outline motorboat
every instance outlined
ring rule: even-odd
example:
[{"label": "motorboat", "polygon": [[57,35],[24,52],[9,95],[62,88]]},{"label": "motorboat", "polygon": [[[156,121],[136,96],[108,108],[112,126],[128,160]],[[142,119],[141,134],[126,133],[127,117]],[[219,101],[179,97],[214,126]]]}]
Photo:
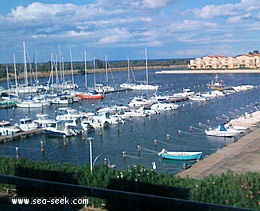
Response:
[{"label": "motorboat", "polygon": [[158,95],[155,93],[150,99],[154,102],[162,101],[166,101],[172,96],[166,95]]},{"label": "motorboat", "polygon": [[207,99],[210,99],[218,97],[223,97],[226,95],[221,91],[217,90],[213,90],[208,92],[202,93],[201,92],[201,96]]},{"label": "motorboat", "polygon": [[10,125],[12,124],[8,121],[2,120],[4,121],[0,121],[0,134],[1,136],[14,135],[17,133],[21,131],[19,127],[15,125]]},{"label": "motorboat", "polygon": [[33,121],[37,124],[38,124],[39,127],[44,128],[50,126],[56,122],[55,120],[50,118],[48,114],[45,114],[41,112],[41,113],[36,114],[37,119]]},{"label": "motorboat", "polygon": [[78,133],[71,128],[67,125],[66,126],[66,121],[56,121],[55,123],[50,126],[44,128],[44,130],[48,136],[56,136],[65,137],[76,136]]},{"label": "motorboat", "polygon": [[147,99],[146,99],[143,97],[135,97],[129,102],[128,106],[131,108],[138,108],[147,106],[151,106],[153,104],[153,100]]},{"label": "motorboat", "polygon": [[51,103],[54,104],[69,104],[73,102],[72,98],[64,96],[59,96],[61,97],[56,97],[51,100]]},{"label": "motorboat", "polygon": [[124,122],[122,118],[113,114],[110,112],[99,112],[101,111],[97,112],[94,116],[91,117],[94,118],[104,120],[110,122],[108,123],[112,125],[115,124],[124,124]]},{"label": "motorboat", "polygon": [[216,73],[215,77],[215,81],[211,81],[211,82],[207,84],[207,87],[211,89],[219,90],[223,90],[227,87],[226,86],[223,81],[222,79],[221,81]]},{"label": "motorboat", "polygon": [[201,158],[202,154],[202,152],[197,152],[193,151],[195,152],[183,151],[168,151],[164,149],[162,149],[162,151],[158,153],[158,155],[165,159],[176,160],[199,160]]},{"label": "motorboat", "polygon": [[82,129],[83,127],[86,128],[82,130],[88,130],[89,125],[95,129],[102,128],[106,128],[110,126],[111,125],[110,121],[102,118],[98,118],[94,115],[95,116],[84,118],[82,119],[81,123]]},{"label": "motorboat", "polygon": [[209,130],[205,130],[206,135],[210,136],[225,137],[233,137],[239,134],[240,133],[242,132],[233,128],[226,128],[225,125],[220,125],[220,126],[214,129],[210,128]]},{"label": "motorboat", "polygon": [[29,117],[24,118],[20,119],[20,121],[19,128],[23,131],[29,131],[34,130],[38,128],[38,125]]},{"label": "motorboat", "polygon": [[86,115],[82,112],[79,112],[78,110],[68,107],[60,107],[59,109],[58,107],[58,112],[56,113],[58,113],[56,117],[56,120],[68,120],[78,118],[82,118]]},{"label": "motorboat", "polygon": [[151,110],[164,111],[174,110],[178,108],[180,106],[178,105],[177,104],[165,101],[163,102],[158,102],[154,104],[151,106]]},{"label": "motorboat", "polygon": [[233,126],[235,128],[245,128],[247,129],[254,126],[257,126],[260,120],[260,111],[255,111],[257,112],[249,113],[245,113],[241,116],[235,119],[231,120],[230,120],[229,124]]},{"label": "motorboat", "polygon": [[232,87],[236,92],[245,91],[251,90],[255,87],[252,85],[242,85],[238,86],[234,86]]},{"label": "motorboat", "polygon": [[160,114],[160,111],[155,109],[147,108],[143,108],[144,115],[145,113],[147,116]]},{"label": "motorboat", "polygon": [[89,119],[86,118],[85,120],[85,118],[81,120],[81,125],[82,131],[87,132],[91,132],[95,130],[94,126],[90,123]]},{"label": "motorboat", "polygon": [[188,88],[184,88],[186,89],[183,89],[183,91],[178,93],[174,93],[173,96],[173,97],[182,98],[188,97],[193,95],[196,93],[192,91]]},{"label": "motorboat", "polygon": [[111,114],[115,114],[115,113],[129,109],[129,107],[124,105],[114,105],[112,106],[104,106],[97,109],[96,112],[99,113],[106,112],[110,112]]},{"label": "motorboat", "polygon": [[123,111],[118,113],[117,116],[121,117],[123,119],[128,119],[134,117],[145,117],[149,115],[145,112],[143,107],[142,107],[138,109],[131,109]]},{"label": "motorboat", "polygon": [[208,99],[204,97],[200,94],[202,93],[195,93],[197,94],[188,97],[189,100],[193,101],[197,101],[202,102],[200,101],[205,101]]}]

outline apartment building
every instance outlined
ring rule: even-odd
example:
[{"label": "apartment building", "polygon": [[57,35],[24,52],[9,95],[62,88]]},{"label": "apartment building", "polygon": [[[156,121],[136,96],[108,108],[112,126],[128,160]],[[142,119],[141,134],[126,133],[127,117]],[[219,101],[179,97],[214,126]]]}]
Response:
[{"label": "apartment building", "polygon": [[198,58],[191,60],[188,66],[189,69],[232,69],[247,68],[251,69],[260,68],[260,54],[242,54],[244,55],[240,55],[233,57],[228,57],[216,55],[214,56],[206,56],[199,58]]}]

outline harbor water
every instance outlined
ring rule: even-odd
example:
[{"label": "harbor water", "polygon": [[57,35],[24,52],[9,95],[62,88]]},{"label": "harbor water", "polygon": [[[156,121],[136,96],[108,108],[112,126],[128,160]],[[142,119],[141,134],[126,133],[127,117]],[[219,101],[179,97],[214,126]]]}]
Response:
[{"label": "harbor water", "polygon": [[[206,136],[203,131],[208,127],[215,127],[227,120],[227,118],[235,118],[247,112],[252,112],[259,108],[260,92],[259,86],[260,74],[219,74],[219,78],[223,80],[227,86],[236,86],[246,84],[254,85],[255,89],[246,91],[234,93],[223,97],[215,98],[205,102],[193,102],[187,101],[179,102],[179,109],[172,111],[164,111],[157,115],[153,115],[143,118],[132,118],[121,125],[116,125],[86,134],[67,138],[51,138],[44,135],[38,135],[24,139],[0,144],[0,156],[16,157],[16,147],[19,147],[20,156],[31,160],[46,161],[57,163],[63,163],[84,164],[89,163],[89,155],[90,147],[87,137],[93,137],[92,148],[94,162],[94,166],[103,165],[105,158],[118,169],[124,170],[133,165],[137,164],[151,169],[154,162],[156,166],[156,170],[168,173],[179,173],[183,168],[184,162],[169,161],[162,160],[157,154],[164,148],[170,151],[202,151],[204,157],[214,153],[215,151],[236,140],[233,138],[211,137]],[[215,78],[215,74],[155,74],[156,70],[149,71],[149,83],[160,85],[156,95],[171,95],[174,93],[181,92],[183,88],[189,88],[193,91],[198,92],[208,91],[206,84]],[[72,104],[68,106],[82,111],[94,111],[98,108],[103,106],[120,104],[127,105],[133,97],[144,95],[148,97],[153,95],[155,91],[125,91],[106,94],[104,99],[96,101],[85,100]],[[27,116],[36,119],[36,114],[43,111],[37,108],[34,109],[15,108],[13,109],[4,109],[0,110],[1,119],[14,123],[18,123],[20,118]],[[127,77],[127,72],[119,72],[109,73],[108,77],[110,82],[115,85],[125,82]],[[106,76],[104,72],[103,74],[88,74],[88,86],[93,86],[94,76],[96,81],[101,83],[106,80]],[[54,119],[58,106],[52,105],[44,108],[44,112]],[[74,78],[75,82],[80,85],[80,90],[84,90],[84,75],[76,75]],[[136,80],[144,80],[145,76],[145,71],[136,71],[135,76]],[[44,144],[45,152],[41,154],[41,140]],[[2,82],[0,85],[7,87],[6,82]],[[46,82],[49,79],[39,79]],[[185,162],[188,165],[193,164]]]}]

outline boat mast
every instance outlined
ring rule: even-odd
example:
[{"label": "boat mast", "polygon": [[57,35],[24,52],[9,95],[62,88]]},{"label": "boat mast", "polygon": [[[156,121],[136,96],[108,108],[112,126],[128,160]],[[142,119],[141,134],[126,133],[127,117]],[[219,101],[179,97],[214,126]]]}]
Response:
[{"label": "boat mast", "polygon": [[35,71],[36,75],[35,78],[36,82],[36,86],[40,85],[39,84],[38,77],[38,67],[37,58],[38,60],[37,56],[37,52],[35,49]]},{"label": "boat mast", "polygon": [[59,55],[59,66],[60,80],[62,84],[64,81],[64,69],[62,69],[62,63],[61,48],[59,43],[58,47]]},{"label": "boat mast", "polygon": [[9,85],[9,75],[8,66],[6,64],[6,68],[7,80],[7,88],[9,91],[10,86]]},{"label": "boat mast", "polygon": [[17,74],[16,63],[15,54],[13,54],[14,69],[15,77],[15,89],[16,95],[18,93],[17,86],[18,88]]},{"label": "boat mast", "polygon": [[85,88],[89,87],[88,86],[87,81],[87,61],[86,63],[87,57],[87,53],[85,49],[84,54],[84,60],[85,74]]},{"label": "boat mast", "polygon": [[127,58],[128,64],[128,81],[130,84],[130,62],[129,58]]},{"label": "boat mast", "polygon": [[23,47],[24,61],[24,77],[25,85],[28,86],[28,81],[27,68],[26,53],[25,43],[23,40]]},{"label": "boat mast", "polygon": [[148,58],[147,52],[147,48],[145,48],[145,55],[146,63],[145,61],[146,73],[146,83],[148,86],[148,61],[147,56]]},{"label": "boat mast", "polygon": [[73,86],[74,84],[74,80],[73,69],[72,56],[72,51],[70,46],[70,55],[71,63],[71,67],[72,81]]},{"label": "boat mast", "polygon": [[96,82],[95,71],[96,67],[95,62],[96,58],[93,58],[93,62],[94,74],[94,87],[96,87]]},{"label": "boat mast", "polygon": [[58,69],[58,60],[56,52],[55,55],[55,67],[56,81],[57,86],[59,83]]},{"label": "boat mast", "polygon": [[106,77],[106,82],[108,85],[108,68],[107,59],[107,55],[105,55],[105,63]]},{"label": "boat mast", "polygon": [[54,80],[53,76],[54,78],[53,74],[54,76],[53,71],[54,64],[52,63],[54,63],[53,59],[54,61],[53,57],[53,53],[51,51],[51,83],[53,87],[54,81]]}]

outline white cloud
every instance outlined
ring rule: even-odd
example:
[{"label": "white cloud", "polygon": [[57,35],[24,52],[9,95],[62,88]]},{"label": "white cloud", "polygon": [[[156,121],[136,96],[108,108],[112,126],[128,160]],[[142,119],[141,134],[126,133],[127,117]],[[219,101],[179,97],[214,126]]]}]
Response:
[{"label": "white cloud", "polygon": [[246,14],[244,14],[231,17],[227,19],[227,22],[230,23],[239,23],[240,22],[244,19],[250,19],[251,15],[248,13]]},{"label": "white cloud", "polygon": [[122,8],[126,9],[130,7],[136,8],[137,9],[143,11],[147,9],[158,9],[166,7],[170,4],[174,3],[177,1],[175,0],[112,0],[114,1],[108,0],[98,0],[98,5],[101,5],[105,7],[107,6],[111,8],[115,7],[116,8]]},{"label": "white cloud", "polygon": [[224,5],[208,5],[199,10],[196,10],[195,13],[198,16],[202,18],[209,19],[214,18],[212,17],[227,16],[238,14],[238,11],[235,10],[235,6],[231,4],[226,4]]},{"label": "white cloud", "polygon": [[[190,53],[183,48],[193,49],[196,54],[195,48],[208,48],[216,43],[229,43],[234,46],[231,42],[243,42],[251,36],[251,40],[256,40],[259,30],[260,16],[260,0],[242,0],[238,3],[234,4],[229,3],[223,4],[218,3],[207,5],[205,1],[199,1],[197,7],[184,1],[170,0],[97,0],[83,5],[77,5],[77,3],[64,4],[60,3],[52,4],[48,4],[37,2],[32,3],[26,6],[18,6],[11,11],[6,15],[0,15],[0,28],[5,30],[0,31],[0,36],[5,46],[10,46],[14,43],[19,43],[24,40],[29,40],[39,44],[44,43],[48,50],[47,43],[51,43],[53,47],[57,43],[64,43],[68,45],[72,44],[81,48],[83,44],[86,46],[100,49],[105,47],[115,49],[121,47],[141,48],[152,46],[157,49],[163,49],[164,52],[170,52],[172,45],[180,49],[184,53]],[[243,40],[241,37],[241,30],[251,32],[243,34]]]},{"label": "white cloud", "polygon": [[106,30],[104,34],[105,34],[99,41],[100,44],[106,44],[115,43],[119,43],[126,40],[132,36],[128,31],[127,29],[123,28],[115,28],[107,30]]},{"label": "white cloud", "polygon": [[78,31],[67,31],[65,32],[53,34],[48,34],[44,33],[40,34],[41,33],[32,35],[32,38],[35,39],[47,38],[50,39],[62,39],[67,38],[65,39],[72,38],[78,38],[87,37],[93,35],[93,33],[86,32],[82,31],[76,32]]},{"label": "white cloud", "polygon": [[198,9],[194,10],[195,15],[196,15],[201,18],[210,19],[215,17],[226,16],[235,16],[237,17],[245,13],[250,12],[259,11],[260,7],[260,1],[258,0],[240,0],[242,1],[236,4],[232,4],[214,5],[207,5],[202,8],[203,9]]},{"label": "white cloud", "polygon": [[182,20],[184,21],[177,22],[173,22],[170,26],[171,30],[174,31],[191,31],[203,29],[205,30],[214,29],[218,26],[218,24],[213,22],[197,20]]},{"label": "white cloud", "polygon": [[153,9],[163,8],[163,7],[167,6],[167,4],[171,1],[169,0],[143,0],[142,3],[145,7]]}]

